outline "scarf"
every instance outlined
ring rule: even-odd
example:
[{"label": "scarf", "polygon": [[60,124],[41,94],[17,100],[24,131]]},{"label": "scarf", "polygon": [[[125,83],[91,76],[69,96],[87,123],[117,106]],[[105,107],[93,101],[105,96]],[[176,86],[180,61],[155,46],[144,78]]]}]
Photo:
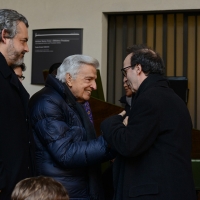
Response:
[{"label": "scarf", "polygon": [[[93,200],[104,200],[103,189],[101,183],[101,166],[99,165],[92,165],[94,166],[90,166],[88,170],[89,178],[89,191],[90,199]],[[87,134],[87,141],[89,141],[95,139],[96,139],[96,133],[93,125],[90,120],[86,111],[85,110],[83,105],[77,102],[76,103],[76,109],[82,122]]]}]

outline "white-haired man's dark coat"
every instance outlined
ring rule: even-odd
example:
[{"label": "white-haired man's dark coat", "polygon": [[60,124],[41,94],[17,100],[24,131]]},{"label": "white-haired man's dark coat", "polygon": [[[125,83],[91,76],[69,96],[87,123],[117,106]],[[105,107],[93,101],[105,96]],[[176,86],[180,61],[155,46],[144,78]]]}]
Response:
[{"label": "white-haired man's dark coat", "polygon": [[36,151],[36,171],[37,175],[50,176],[62,183],[69,193],[70,199],[87,200],[104,200],[100,178],[100,173],[99,169],[102,162],[112,159],[113,155],[102,135],[97,138],[94,128],[82,104],[77,102],[75,97],[66,84],[60,81],[52,75],[48,75],[45,85],[45,87],[32,96],[29,103],[30,113],[30,117],[35,141]]}]

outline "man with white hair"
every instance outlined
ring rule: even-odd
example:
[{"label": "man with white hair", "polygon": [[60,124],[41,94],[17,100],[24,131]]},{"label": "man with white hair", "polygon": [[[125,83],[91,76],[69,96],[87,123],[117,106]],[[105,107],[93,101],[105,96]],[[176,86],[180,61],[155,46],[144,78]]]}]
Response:
[{"label": "man with white hair", "polygon": [[95,80],[97,79],[96,69],[99,65],[98,61],[90,56],[80,55],[73,55],[66,58],[58,69],[56,77],[50,74],[48,75],[44,88],[32,96],[29,104],[32,127],[36,145],[36,169],[37,175],[50,176],[63,184],[69,193],[70,199],[87,200],[104,200],[102,188],[100,182],[100,163],[112,159],[113,157],[112,153],[102,136],[96,137],[96,136],[93,124],[90,120],[83,106],[84,102],[89,100],[91,96],[91,92],[97,88]]}]

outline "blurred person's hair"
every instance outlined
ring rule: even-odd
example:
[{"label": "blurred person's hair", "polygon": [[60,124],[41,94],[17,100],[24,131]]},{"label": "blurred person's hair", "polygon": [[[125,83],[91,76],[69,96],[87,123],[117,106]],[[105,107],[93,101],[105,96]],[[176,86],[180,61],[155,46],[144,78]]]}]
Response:
[{"label": "blurred person's hair", "polygon": [[11,198],[13,200],[69,200],[68,192],[66,190],[62,184],[52,178],[48,177],[39,176],[37,177],[33,177],[22,180],[18,183],[16,185],[12,193]]},{"label": "blurred person's hair", "polygon": [[54,63],[54,64],[50,66],[49,70],[49,74],[53,74],[56,75],[57,73],[58,66],[59,68],[62,63]]}]

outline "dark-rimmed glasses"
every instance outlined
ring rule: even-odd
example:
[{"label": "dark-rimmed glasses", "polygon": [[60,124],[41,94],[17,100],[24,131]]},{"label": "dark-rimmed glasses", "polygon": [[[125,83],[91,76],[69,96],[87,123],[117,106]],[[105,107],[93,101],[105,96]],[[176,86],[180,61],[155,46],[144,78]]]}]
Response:
[{"label": "dark-rimmed glasses", "polygon": [[25,78],[26,77],[22,75],[22,76],[17,75],[17,76],[20,80],[24,80]]},{"label": "dark-rimmed glasses", "polygon": [[127,74],[127,70],[132,67],[135,67],[133,66],[128,66],[126,67],[121,69],[121,71],[124,77],[125,76],[126,78]]}]

